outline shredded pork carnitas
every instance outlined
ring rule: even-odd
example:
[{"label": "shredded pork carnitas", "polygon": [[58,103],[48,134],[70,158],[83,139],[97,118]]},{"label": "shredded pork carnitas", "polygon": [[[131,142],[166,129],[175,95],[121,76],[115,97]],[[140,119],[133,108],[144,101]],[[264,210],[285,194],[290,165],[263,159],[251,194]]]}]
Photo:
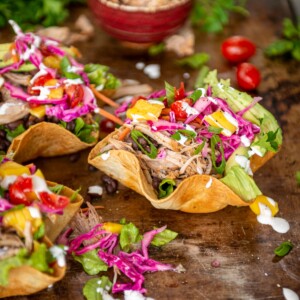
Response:
[{"label": "shredded pork carnitas", "polygon": [[129,128],[138,130],[151,139],[157,146],[159,155],[154,159],[149,157],[141,151],[134,149],[132,139],[130,138],[130,134],[122,141],[118,140],[119,134],[118,132],[109,139],[107,145],[103,147],[101,152],[103,153],[110,150],[124,150],[135,154],[139,160],[142,168],[147,179],[151,185],[153,182],[153,178],[157,178],[161,180],[166,178],[173,179],[178,183],[185,178],[197,174],[211,174],[212,169],[211,153],[209,149],[205,158],[201,153],[195,155],[195,152],[200,143],[192,142],[188,145],[183,145],[171,138],[170,134],[165,131],[157,132],[151,131],[151,128],[146,124],[139,123],[138,125],[130,124],[123,125]]}]

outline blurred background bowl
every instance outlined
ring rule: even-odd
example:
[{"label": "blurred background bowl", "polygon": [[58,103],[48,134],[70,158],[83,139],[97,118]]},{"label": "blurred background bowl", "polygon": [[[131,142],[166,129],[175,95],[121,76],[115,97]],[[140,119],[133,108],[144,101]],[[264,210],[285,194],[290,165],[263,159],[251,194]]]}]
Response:
[{"label": "blurred background bowl", "polygon": [[154,43],[162,41],[166,37],[174,33],[183,26],[189,15],[192,5],[192,0],[186,0],[168,1],[168,4],[158,7],[138,6],[120,5],[108,0],[88,0],[89,6],[97,21],[108,34],[119,40],[134,43]]}]

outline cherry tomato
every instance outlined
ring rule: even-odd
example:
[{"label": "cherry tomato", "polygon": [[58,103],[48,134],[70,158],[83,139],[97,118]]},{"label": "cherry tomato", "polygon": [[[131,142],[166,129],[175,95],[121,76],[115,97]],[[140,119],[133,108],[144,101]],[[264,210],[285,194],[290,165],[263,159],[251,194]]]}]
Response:
[{"label": "cherry tomato", "polygon": [[75,107],[82,102],[84,94],[84,91],[81,85],[79,84],[73,84],[71,85],[65,86],[65,91],[67,94],[68,95],[71,108],[73,108]]},{"label": "cherry tomato", "polygon": [[53,78],[48,72],[47,74],[39,76],[34,82],[34,83],[28,86],[28,93],[31,95],[39,95],[40,93],[40,91],[38,90],[34,90],[33,87],[42,86],[44,86],[47,81],[53,79]]},{"label": "cherry tomato", "polygon": [[181,82],[180,87],[181,88],[177,89],[175,87],[175,100],[180,100],[184,98],[185,97],[185,93],[184,84],[185,83]]},{"label": "cherry tomato", "polygon": [[32,180],[30,177],[26,177],[18,176],[15,182],[10,185],[9,188],[9,198],[11,203],[15,205],[24,204],[25,206],[29,206],[35,199],[33,195],[34,194],[33,189]]},{"label": "cherry tomato", "polygon": [[259,70],[253,65],[249,63],[243,63],[238,66],[237,71],[237,79],[238,85],[244,89],[245,90],[252,90],[256,88],[259,85],[261,78]]},{"label": "cherry tomato", "polygon": [[192,104],[192,100],[188,98],[184,98],[183,100],[179,100],[172,103],[171,105],[171,109],[175,114],[176,118],[180,118],[185,119],[187,118],[187,113],[183,108],[184,102],[191,106]]},{"label": "cherry tomato", "polygon": [[49,208],[52,209],[62,209],[66,207],[70,202],[69,198],[59,195],[46,192],[40,192],[39,194],[42,204],[43,204]]},{"label": "cherry tomato", "polygon": [[108,119],[103,119],[100,123],[100,131],[106,133],[110,133],[114,131],[116,126],[115,127],[115,123]]},{"label": "cherry tomato", "polygon": [[244,37],[240,36],[233,36],[228,38],[222,43],[221,47],[222,55],[228,60],[233,63],[238,63],[247,61],[248,59],[254,55],[256,51],[256,47],[254,43],[248,39]]}]

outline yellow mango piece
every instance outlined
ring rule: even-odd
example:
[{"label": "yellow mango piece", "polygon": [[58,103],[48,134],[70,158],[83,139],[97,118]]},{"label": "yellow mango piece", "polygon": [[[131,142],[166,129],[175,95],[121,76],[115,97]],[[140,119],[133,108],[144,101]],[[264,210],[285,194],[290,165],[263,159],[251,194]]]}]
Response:
[{"label": "yellow mango piece", "polygon": [[226,136],[230,136],[237,130],[238,126],[237,122],[232,116],[227,113],[224,113],[224,112],[220,110],[204,117],[204,120],[212,126],[215,127],[223,129],[221,133]]},{"label": "yellow mango piece", "polygon": [[10,211],[4,214],[2,222],[4,227],[11,227],[15,229],[20,236],[24,236],[24,231],[26,222],[30,222],[32,227],[31,228],[32,233],[34,233],[39,227],[42,223],[42,219],[40,218],[35,218],[32,216],[30,211],[28,207],[24,207],[24,208],[18,210]]},{"label": "yellow mango piece", "polygon": [[50,55],[50,56],[45,57],[43,60],[44,65],[50,68],[55,69],[59,69],[60,67],[60,63],[61,59],[58,57],[54,55]]},{"label": "yellow mango piece", "polygon": [[28,167],[24,166],[12,161],[8,161],[0,165],[0,177],[4,178],[5,176],[14,175],[18,176],[21,175],[25,174],[30,175],[30,171]]},{"label": "yellow mango piece", "polygon": [[37,169],[35,173],[34,174],[34,175],[39,177],[45,179],[45,178],[41,170],[39,169]]},{"label": "yellow mango piece", "polygon": [[107,222],[103,224],[103,229],[104,229],[109,232],[113,233],[118,234],[120,233],[123,226],[123,225],[116,223],[111,222]]},{"label": "yellow mango piece", "polygon": [[257,215],[261,214],[259,204],[260,203],[267,206],[271,211],[272,212],[272,216],[275,216],[278,212],[279,210],[278,203],[271,198],[267,197],[263,195],[258,195],[255,200],[250,206],[251,210]]},{"label": "yellow mango piece", "polygon": [[164,107],[163,103],[161,104],[151,103],[146,100],[141,100],[137,101],[133,107],[127,110],[126,115],[126,116],[132,120],[138,121],[143,120],[149,120],[156,121],[160,115],[162,110]]},{"label": "yellow mango piece", "polygon": [[[51,88],[50,90],[50,94],[48,96],[49,99],[58,99],[62,98],[64,90],[62,86],[60,86],[56,88]],[[51,79],[47,81],[46,81],[44,85],[44,86],[48,86],[52,87],[57,85],[58,81],[57,79]]]},{"label": "yellow mango piece", "polygon": [[39,106],[32,108],[29,110],[30,114],[38,118],[43,118],[41,117],[45,116],[46,112],[46,106],[44,105],[39,105]]}]

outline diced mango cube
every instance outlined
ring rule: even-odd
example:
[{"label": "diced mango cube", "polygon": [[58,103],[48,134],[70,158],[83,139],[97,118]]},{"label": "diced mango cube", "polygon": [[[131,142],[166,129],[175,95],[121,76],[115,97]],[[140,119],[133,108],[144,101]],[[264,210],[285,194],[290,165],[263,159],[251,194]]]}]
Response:
[{"label": "diced mango cube", "polygon": [[46,112],[46,106],[44,105],[39,105],[39,106],[31,108],[30,109],[30,114],[38,118],[41,118],[45,116]]},{"label": "diced mango cube", "polygon": [[275,216],[278,212],[279,210],[278,203],[271,198],[267,197],[263,195],[258,195],[255,200],[250,206],[251,210],[257,215],[260,215],[261,211],[260,210],[259,203],[260,203],[266,206],[271,210],[272,216]]},{"label": "diced mango cube", "polygon": [[[62,98],[64,90],[62,86],[60,86],[56,88],[51,88],[50,90],[50,94],[48,96],[49,99],[58,99]],[[45,86],[52,87],[56,86],[58,84],[58,80],[56,79],[51,79],[45,82]]]},{"label": "diced mango cube", "polygon": [[6,176],[14,175],[19,176],[25,174],[30,175],[30,171],[28,167],[24,166],[12,161],[8,161],[6,162],[1,164],[0,167],[0,177],[4,178]]},{"label": "diced mango cube", "polygon": [[34,175],[39,177],[45,179],[45,178],[41,170],[39,169],[37,169],[35,173],[34,174]]},{"label": "diced mango cube", "polygon": [[43,60],[44,65],[50,68],[55,69],[59,69],[60,67],[60,63],[61,59],[57,56],[53,55],[49,55],[51,56],[46,56]]},{"label": "diced mango cube", "polygon": [[161,104],[155,103],[151,103],[146,100],[140,100],[137,101],[133,107],[127,110],[126,115],[130,119],[135,121],[148,120],[156,121],[160,115],[162,110],[164,107],[163,103]]},{"label": "diced mango cube", "polygon": [[118,224],[120,223],[107,222],[103,224],[103,229],[104,229],[109,232],[113,233],[118,234],[120,233],[123,226],[124,225]]},{"label": "diced mango cube", "polygon": [[222,130],[222,134],[226,136],[230,136],[237,130],[238,126],[236,119],[234,118],[229,114],[220,110],[217,111],[211,114],[204,117],[204,120],[212,126],[214,127],[221,128]]}]

